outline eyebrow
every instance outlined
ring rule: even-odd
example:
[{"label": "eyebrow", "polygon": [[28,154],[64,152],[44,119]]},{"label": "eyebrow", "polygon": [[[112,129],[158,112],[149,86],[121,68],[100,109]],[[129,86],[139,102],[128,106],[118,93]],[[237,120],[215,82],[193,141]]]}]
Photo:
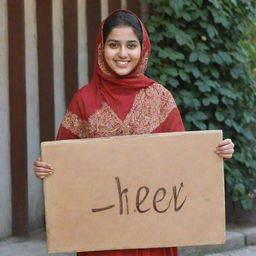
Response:
[{"label": "eyebrow", "polygon": [[[120,40],[112,39],[108,39],[107,42],[111,41],[116,42],[120,42]],[[137,40],[129,40],[126,42],[133,43],[131,42],[139,43],[139,41]]]}]

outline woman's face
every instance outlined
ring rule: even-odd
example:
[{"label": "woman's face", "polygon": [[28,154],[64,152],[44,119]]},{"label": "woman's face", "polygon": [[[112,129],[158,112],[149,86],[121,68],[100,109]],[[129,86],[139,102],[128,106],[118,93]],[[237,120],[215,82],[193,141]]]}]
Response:
[{"label": "woman's face", "polygon": [[141,52],[141,48],[140,43],[136,35],[131,27],[127,26],[123,26],[121,27],[117,27],[113,28],[107,37],[104,47],[104,56],[107,64],[117,75],[122,76],[128,75],[132,71],[139,61]]}]

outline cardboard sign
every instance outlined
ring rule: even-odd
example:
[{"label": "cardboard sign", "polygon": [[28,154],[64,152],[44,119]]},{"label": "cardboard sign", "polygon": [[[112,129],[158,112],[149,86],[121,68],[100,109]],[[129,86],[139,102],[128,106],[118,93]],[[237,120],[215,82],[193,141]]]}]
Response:
[{"label": "cardboard sign", "polygon": [[42,143],[42,156],[44,161],[50,163],[55,170],[54,174],[45,179],[44,186],[48,250],[52,253],[63,252],[86,251],[137,248],[151,248],[225,243],[225,217],[223,160],[214,153],[215,147],[222,139],[222,131],[202,131],[196,132],[166,133],[151,135],[128,136],[105,138],[46,142]]}]

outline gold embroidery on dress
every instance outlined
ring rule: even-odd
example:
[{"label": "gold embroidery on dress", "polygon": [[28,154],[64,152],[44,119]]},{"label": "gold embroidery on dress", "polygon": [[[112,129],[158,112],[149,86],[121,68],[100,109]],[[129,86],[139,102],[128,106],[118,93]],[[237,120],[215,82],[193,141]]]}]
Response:
[{"label": "gold embroidery on dress", "polygon": [[84,138],[88,137],[88,127],[89,129],[88,123],[87,121],[80,118],[75,114],[70,111],[67,111],[62,122],[62,126],[69,130],[71,132],[76,135],[80,138]]},{"label": "gold embroidery on dress", "polygon": [[104,137],[122,135],[143,134],[152,132],[161,124],[165,121],[169,114],[176,106],[175,102],[170,92],[159,84],[155,84],[152,86],[141,89],[139,93],[135,96],[134,103],[130,111],[123,122],[110,107],[107,103],[103,103],[101,108],[97,110],[94,114],[89,117],[88,122],[80,118],[75,114],[68,111],[65,116],[62,125],[80,138],[92,137]]}]

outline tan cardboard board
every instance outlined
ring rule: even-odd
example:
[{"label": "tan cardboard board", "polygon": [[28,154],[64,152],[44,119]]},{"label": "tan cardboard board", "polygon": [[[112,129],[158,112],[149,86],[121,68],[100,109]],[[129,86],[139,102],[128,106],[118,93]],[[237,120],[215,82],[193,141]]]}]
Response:
[{"label": "tan cardboard board", "polygon": [[55,173],[44,181],[45,204],[48,247],[49,252],[95,251],[100,250],[181,246],[225,243],[225,216],[223,160],[214,153],[215,147],[222,139],[222,131],[203,131],[197,132],[166,133],[151,135],[125,136],[120,137],[46,142],[41,143],[43,160],[53,165]]}]

